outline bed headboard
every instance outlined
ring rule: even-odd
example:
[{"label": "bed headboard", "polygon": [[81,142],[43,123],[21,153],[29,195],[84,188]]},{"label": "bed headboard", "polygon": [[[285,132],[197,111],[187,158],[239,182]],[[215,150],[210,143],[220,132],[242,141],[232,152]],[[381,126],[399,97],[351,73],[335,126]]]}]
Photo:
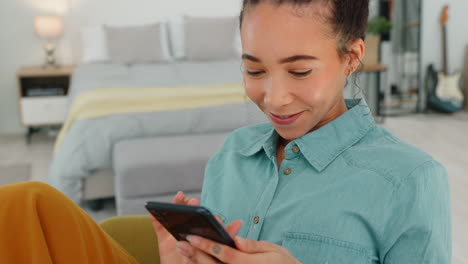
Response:
[{"label": "bed headboard", "polygon": [[104,24],[121,25],[143,24],[150,23],[163,19],[185,14],[189,15],[212,16],[228,16],[239,15],[241,0],[137,0],[101,0],[97,1],[89,0],[68,0],[68,12],[65,16],[66,26],[66,33],[61,43],[62,55],[68,63],[79,63],[81,56],[81,28],[88,26],[95,26]]}]

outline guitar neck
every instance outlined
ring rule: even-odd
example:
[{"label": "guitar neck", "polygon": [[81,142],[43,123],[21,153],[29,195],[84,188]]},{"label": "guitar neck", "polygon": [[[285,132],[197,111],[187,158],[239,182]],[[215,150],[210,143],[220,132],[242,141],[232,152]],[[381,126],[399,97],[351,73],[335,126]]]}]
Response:
[{"label": "guitar neck", "polygon": [[443,67],[443,72],[446,76],[447,75],[449,74],[448,67],[448,55],[447,48],[448,50],[447,43],[447,30],[446,25],[442,25],[442,43]]}]

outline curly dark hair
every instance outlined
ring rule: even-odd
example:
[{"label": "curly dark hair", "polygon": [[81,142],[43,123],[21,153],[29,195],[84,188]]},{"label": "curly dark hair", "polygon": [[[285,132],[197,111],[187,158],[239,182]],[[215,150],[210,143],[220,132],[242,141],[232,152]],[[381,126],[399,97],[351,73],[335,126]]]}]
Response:
[{"label": "curly dark hair", "polygon": [[325,17],[327,23],[331,25],[332,32],[337,40],[337,51],[341,58],[349,54],[348,45],[353,41],[360,38],[364,40],[367,27],[369,12],[369,0],[243,0],[242,9],[239,18],[239,24],[242,29],[242,22],[246,11],[251,8],[261,3],[266,2],[280,6],[283,4],[290,4],[298,8],[298,12],[302,6],[310,4],[317,3],[325,5],[329,10],[327,17]]}]

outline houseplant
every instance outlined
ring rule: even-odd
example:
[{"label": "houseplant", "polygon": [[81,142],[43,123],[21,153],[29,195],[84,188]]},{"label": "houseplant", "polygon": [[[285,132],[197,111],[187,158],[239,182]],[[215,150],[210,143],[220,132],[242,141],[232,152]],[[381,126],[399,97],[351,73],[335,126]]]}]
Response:
[{"label": "houseplant", "polygon": [[366,51],[365,55],[362,62],[363,64],[368,65],[379,64],[379,53],[381,34],[388,33],[392,29],[392,24],[389,19],[381,16],[376,16],[369,20],[368,24],[368,28],[365,41]]}]

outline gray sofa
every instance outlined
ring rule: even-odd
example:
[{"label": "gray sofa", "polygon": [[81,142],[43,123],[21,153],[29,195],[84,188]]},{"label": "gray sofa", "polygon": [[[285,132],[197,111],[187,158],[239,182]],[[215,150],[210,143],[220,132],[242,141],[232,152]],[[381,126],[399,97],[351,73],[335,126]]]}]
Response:
[{"label": "gray sofa", "polygon": [[150,138],[134,139],[119,142],[114,148],[115,192],[117,211],[118,215],[130,215],[145,214],[144,204],[148,200],[169,202],[177,191],[182,191],[191,197],[200,198],[202,184],[205,166],[208,160],[221,146],[228,133],[217,133]]}]

